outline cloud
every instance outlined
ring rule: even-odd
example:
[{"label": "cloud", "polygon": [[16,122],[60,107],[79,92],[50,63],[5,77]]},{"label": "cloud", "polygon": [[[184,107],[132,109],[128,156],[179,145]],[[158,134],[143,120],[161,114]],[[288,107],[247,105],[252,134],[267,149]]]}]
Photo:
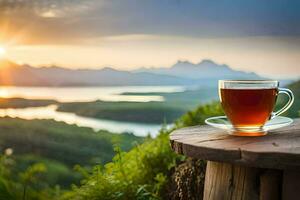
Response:
[{"label": "cloud", "polygon": [[17,0],[13,1],[9,0],[0,0],[0,28],[2,40],[11,40],[17,38],[19,43],[36,44],[66,44],[83,43],[88,40],[95,38],[129,35],[169,35],[189,37],[237,37],[260,36],[300,36],[300,2],[292,0],[246,0],[242,1],[238,0],[224,1],[198,0]]}]

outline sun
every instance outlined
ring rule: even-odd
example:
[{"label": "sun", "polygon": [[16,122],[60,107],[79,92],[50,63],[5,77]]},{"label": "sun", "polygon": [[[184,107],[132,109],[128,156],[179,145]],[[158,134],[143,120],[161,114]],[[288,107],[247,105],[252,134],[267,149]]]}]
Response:
[{"label": "sun", "polygon": [[6,49],[4,47],[0,46],[0,59],[2,56],[3,58],[6,52]]}]

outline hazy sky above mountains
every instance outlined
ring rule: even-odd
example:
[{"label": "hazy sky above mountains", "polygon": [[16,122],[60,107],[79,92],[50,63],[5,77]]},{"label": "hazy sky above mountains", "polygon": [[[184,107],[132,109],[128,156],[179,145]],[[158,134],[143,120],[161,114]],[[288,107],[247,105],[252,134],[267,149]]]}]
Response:
[{"label": "hazy sky above mountains", "polygon": [[22,0],[14,1],[0,0],[0,45],[6,49],[6,57],[18,62],[24,62],[35,65],[46,65],[55,64],[67,67],[100,67],[109,65],[122,69],[136,68],[142,66],[169,66],[180,59],[198,62],[202,59],[208,58],[220,63],[225,63],[238,69],[257,72],[264,75],[281,76],[300,76],[300,1],[288,0],[223,0],[219,1],[199,0]]}]

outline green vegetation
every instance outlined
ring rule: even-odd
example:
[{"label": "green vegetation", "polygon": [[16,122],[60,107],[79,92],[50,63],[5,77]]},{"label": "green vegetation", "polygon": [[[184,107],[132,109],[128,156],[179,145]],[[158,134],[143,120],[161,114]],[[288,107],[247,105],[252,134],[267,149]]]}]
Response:
[{"label": "green vegetation", "polygon": [[81,177],[78,173],[73,172],[74,165],[79,165],[88,167],[97,164],[104,164],[111,161],[115,154],[113,145],[119,146],[125,151],[131,149],[135,142],[140,142],[144,139],[127,133],[121,134],[115,134],[105,131],[100,131],[96,132],[89,128],[84,128],[73,125],[68,125],[62,122],[57,122],[53,120],[27,120],[7,118],[1,118],[0,123],[0,151],[11,148],[15,159],[18,163],[15,170],[18,171],[23,171],[29,166],[36,163],[42,163],[49,168],[46,178],[49,185],[53,185],[58,184],[64,187],[68,186],[73,182],[78,182]]},{"label": "green vegetation", "polygon": [[186,112],[186,110],[182,108],[177,108],[177,106],[166,102],[110,102],[97,101],[93,102],[89,102],[61,103],[59,106],[58,111],[69,112],[75,113],[78,115],[90,117],[107,119],[114,120],[135,122],[152,123],[158,123],[167,122],[165,123],[173,122]]},{"label": "green vegetation", "polygon": [[295,100],[292,106],[287,112],[287,116],[294,117],[292,118],[298,117],[300,116],[299,111],[300,113],[300,80],[298,81],[293,83],[289,85],[288,84],[288,88],[292,90],[295,98]]},{"label": "green vegetation", "polygon": [[15,161],[8,155],[3,155],[5,156],[0,156],[0,199],[7,200],[16,200],[23,199],[38,200],[57,199],[59,192],[59,187],[56,193],[54,189],[49,188],[46,182],[41,182],[43,176],[47,171],[45,165],[39,163],[29,166],[26,170],[22,171],[16,172],[12,170],[16,165]]},{"label": "green vegetation", "polygon": [[[25,194],[26,199],[147,199],[167,199],[175,191],[170,191],[170,178],[177,163],[183,161],[184,157],[177,155],[171,150],[168,136],[171,130],[162,129],[159,136],[154,139],[148,138],[143,144],[137,145],[128,152],[121,151],[120,147],[115,149],[116,154],[110,163],[101,162],[102,164],[95,165],[92,169],[88,168],[76,167],[81,176],[78,173],[70,171],[70,166],[76,163],[82,164],[87,163],[91,164],[99,162],[98,157],[108,157],[111,152],[112,141],[120,140],[122,146],[122,142],[125,138],[120,139],[118,136],[127,137],[140,141],[141,139],[128,134],[120,135],[115,135],[101,131],[96,133],[87,128],[82,128],[48,120],[33,120],[29,121],[17,119],[4,118],[0,120],[1,134],[1,146],[2,150],[9,148],[15,149],[12,156],[2,156],[2,162],[0,166],[5,169],[0,175],[0,194],[5,195],[5,199],[22,199]],[[199,125],[207,115],[212,115],[208,112],[219,106],[217,102],[209,105],[201,106],[190,114],[183,115],[183,118],[178,120],[175,128],[188,125],[192,122]],[[68,191],[52,184],[54,183],[66,183],[65,177],[70,178],[69,182],[72,182],[78,185]],[[79,183],[79,186],[77,181],[82,177],[86,177]],[[77,179],[68,175],[70,173],[77,177]],[[77,156],[70,155],[70,152],[77,154]],[[205,109],[207,113],[201,114]],[[98,142],[100,145],[93,145]],[[20,154],[21,150],[25,154]],[[54,148],[50,147],[54,144]],[[89,151],[86,149],[94,149]]]},{"label": "green vegetation", "polygon": [[19,108],[34,107],[38,107],[47,106],[53,104],[57,104],[58,102],[54,100],[44,99],[33,99],[15,98],[0,98],[0,108]]},{"label": "green vegetation", "polygon": [[[171,130],[162,129],[160,134],[157,138],[148,140],[144,143],[138,146],[137,146],[127,153],[117,151],[118,153],[114,158],[112,162],[102,167],[101,165],[95,166],[92,172],[81,182],[81,186],[74,187],[72,191],[67,192],[63,195],[63,199],[72,199],[76,197],[76,199],[96,199],[154,199],[168,199],[173,191],[169,191],[172,172],[177,163],[185,159],[185,158],[176,154],[171,150],[168,136]],[[176,125],[173,129],[185,126],[203,124],[203,119],[210,116],[222,114],[219,103],[214,102],[203,106],[200,106],[194,111],[185,115],[177,121]],[[216,112],[215,108],[219,109]]]},{"label": "green vegetation", "polygon": [[188,112],[179,119],[176,123],[177,127],[193,126],[196,125],[203,124],[205,123],[205,119],[209,117],[224,115],[224,113],[221,104],[218,102],[214,101],[214,102],[207,104],[202,105],[200,106],[196,109]]},{"label": "green vegetation", "polygon": [[65,194],[63,199],[72,199],[76,197],[78,199],[127,199],[154,199],[163,195],[165,185],[168,178],[167,176],[169,169],[175,165],[177,156],[169,147],[168,134],[162,133],[155,139],[147,141],[141,145],[134,148],[128,153],[117,151],[117,155],[114,157],[113,162],[108,164],[104,167],[100,166],[95,166],[91,174],[88,175],[85,180],[82,181],[81,187],[74,187],[72,191]]},{"label": "green vegetation", "polygon": [[[288,85],[287,88],[291,89],[294,95],[295,99],[294,103],[293,104],[290,109],[283,114],[284,115],[293,118],[299,117],[300,116],[299,111],[300,113],[300,80],[298,81],[297,81]],[[285,95],[279,95],[279,97],[276,108],[278,109],[282,107],[288,100],[287,96]]]}]

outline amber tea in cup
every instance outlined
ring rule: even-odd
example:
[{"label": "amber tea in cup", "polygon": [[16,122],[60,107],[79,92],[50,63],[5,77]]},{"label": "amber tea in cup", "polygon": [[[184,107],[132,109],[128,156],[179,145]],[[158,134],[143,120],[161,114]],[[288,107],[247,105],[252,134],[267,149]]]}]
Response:
[{"label": "amber tea in cup", "polygon": [[[236,80],[224,80],[219,82],[219,95],[222,106],[225,113],[227,117],[232,124],[235,130],[233,134],[243,136],[257,136],[266,134],[263,128],[264,124],[269,120],[279,115],[284,112],[292,105],[293,101],[293,95],[291,91],[287,89],[279,88],[278,89],[279,83],[278,81],[252,81],[246,80],[242,81]],[[289,95],[289,101],[283,108],[276,112],[273,112],[275,105],[277,97],[279,93],[283,93]]]}]

